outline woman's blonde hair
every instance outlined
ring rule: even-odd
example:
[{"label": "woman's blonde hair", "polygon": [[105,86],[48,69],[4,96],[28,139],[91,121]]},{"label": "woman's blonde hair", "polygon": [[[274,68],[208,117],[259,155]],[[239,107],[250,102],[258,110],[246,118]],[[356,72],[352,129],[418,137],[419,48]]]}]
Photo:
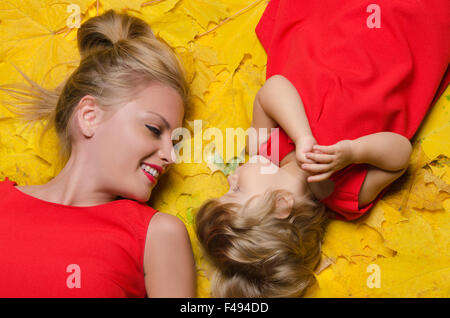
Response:
[{"label": "woman's blonde hair", "polygon": [[325,206],[308,195],[301,200],[297,200],[287,218],[276,217],[275,210],[277,201],[281,195],[293,194],[286,190],[275,190],[266,193],[257,205],[250,206],[252,200],[258,200],[259,196],[253,197],[243,205],[236,203],[222,203],[215,199],[211,199],[205,202],[199,209],[196,216],[196,233],[205,255],[214,267],[214,271],[211,279],[211,296],[216,297],[297,297],[302,295],[308,286],[312,285],[315,281],[314,270],[320,259],[321,243],[328,218],[328,212]]},{"label": "woman's blonde hair", "polygon": [[175,89],[179,94],[185,107],[189,104],[190,96],[185,72],[174,51],[166,44],[155,37],[149,25],[142,19],[110,10],[101,15],[91,18],[81,25],[77,32],[77,42],[81,59],[78,67],[58,86],[54,89],[45,89],[32,80],[16,67],[30,85],[18,84],[3,85],[0,89],[15,97],[17,102],[9,103],[13,108],[5,107],[29,123],[35,123],[44,119],[49,119],[42,133],[43,134],[54,124],[59,139],[61,159],[66,159],[70,156],[72,148],[72,129],[71,120],[75,107],[85,95],[94,96],[99,106],[111,108],[131,100],[142,86],[154,81],[158,81]]}]

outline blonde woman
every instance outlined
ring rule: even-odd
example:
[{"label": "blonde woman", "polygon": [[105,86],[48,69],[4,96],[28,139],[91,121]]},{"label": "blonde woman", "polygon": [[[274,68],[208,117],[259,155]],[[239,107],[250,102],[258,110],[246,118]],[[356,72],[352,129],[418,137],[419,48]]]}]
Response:
[{"label": "blonde woman", "polygon": [[[255,30],[268,55],[266,81],[254,99],[252,127],[269,130],[268,137],[258,136],[258,155],[237,169],[228,179],[230,191],[219,198],[213,198],[200,207],[196,216],[196,232],[205,253],[214,267],[211,291],[215,297],[280,297],[301,296],[315,281],[314,271],[320,259],[321,243],[329,217],[350,222],[368,213],[385,194],[390,184],[403,175],[408,167],[412,146],[410,142],[431,105],[436,92],[442,92],[449,83],[448,62],[450,58],[450,24],[448,18],[448,1],[377,1],[377,5],[358,0],[323,0],[319,1],[297,0],[270,0]],[[374,28],[372,18],[377,19],[377,14],[368,12],[381,9],[381,28]]]},{"label": "blonde woman", "polygon": [[[189,94],[184,72],[172,50],[154,36],[150,28],[143,20],[111,11],[90,19],[78,29],[78,46],[81,57],[80,65],[55,92],[43,89],[28,79],[32,86],[28,93],[33,98],[15,106],[14,111],[31,121],[49,119],[46,130],[53,124],[59,137],[62,157],[69,158],[62,171],[46,184],[21,186],[6,178],[0,185],[0,297],[195,297],[195,266],[189,238],[185,226],[178,218],[155,210],[145,204],[161,176],[173,162],[171,132],[181,126]],[[15,90],[3,88],[13,95]]]}]

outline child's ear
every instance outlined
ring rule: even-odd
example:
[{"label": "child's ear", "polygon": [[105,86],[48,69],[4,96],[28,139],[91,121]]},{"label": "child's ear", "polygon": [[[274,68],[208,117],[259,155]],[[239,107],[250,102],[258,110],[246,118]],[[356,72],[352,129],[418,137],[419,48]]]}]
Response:
[{"label": "child's ear", "polygon": [[294,199],[292,194],[284,194],[280,196],[279,196],[277,200],[276,209],[276,217],[281,219],[285,219],[290,215],[292,208],[294,204]]}]

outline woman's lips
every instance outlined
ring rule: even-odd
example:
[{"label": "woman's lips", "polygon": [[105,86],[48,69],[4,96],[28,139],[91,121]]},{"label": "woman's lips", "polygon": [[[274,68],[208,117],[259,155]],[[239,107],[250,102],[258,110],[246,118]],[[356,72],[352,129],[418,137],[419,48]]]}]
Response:
[{"label": "woman's lips", "polygon": [[156,179],[150,174],[144,170],[142,169],[141,169],[147,177],[152,183],[156,183]]},{"label": "woman's lips", "polygon": [[143,164],[145,164],[155,169],[160,173],[158,174],[162,174],[163,168],[161,166],[149,163],[143,162]]}]

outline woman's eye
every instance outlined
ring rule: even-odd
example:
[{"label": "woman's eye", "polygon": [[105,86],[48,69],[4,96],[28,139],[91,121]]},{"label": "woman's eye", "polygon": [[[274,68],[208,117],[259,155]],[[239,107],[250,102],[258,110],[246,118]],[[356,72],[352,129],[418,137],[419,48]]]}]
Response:
[{"label": "woman's eye", "polygon": [[147,125],[145,126],[157,136],[159,136],[161,133],[161,131],[155,127],[145,124]]}]

